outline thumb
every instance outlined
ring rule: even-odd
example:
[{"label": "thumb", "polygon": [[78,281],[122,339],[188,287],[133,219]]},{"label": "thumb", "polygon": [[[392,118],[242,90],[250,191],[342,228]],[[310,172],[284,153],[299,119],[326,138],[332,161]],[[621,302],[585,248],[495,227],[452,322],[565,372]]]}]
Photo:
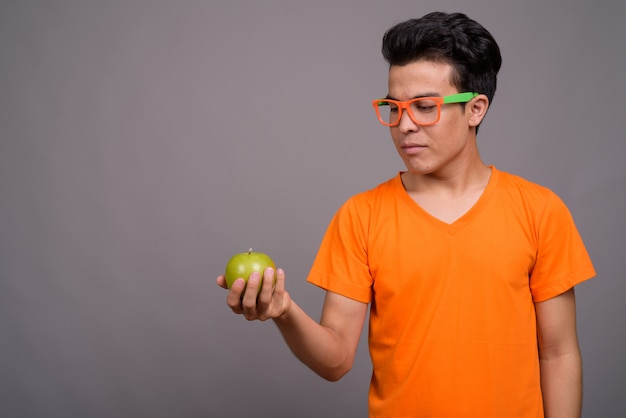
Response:
[{"label": "thumb", "polygon": [[228,289],[228,287],[226,283],[225,275],[221,275],[217,277],[216,282],[219,286],[225,289]]}]

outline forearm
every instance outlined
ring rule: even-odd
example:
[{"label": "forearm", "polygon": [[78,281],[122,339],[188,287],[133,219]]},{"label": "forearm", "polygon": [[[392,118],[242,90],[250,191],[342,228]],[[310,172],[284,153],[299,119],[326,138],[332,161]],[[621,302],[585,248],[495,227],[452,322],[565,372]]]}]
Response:
[{"label": "forearm", "polygon": [[289,310],[280,317],[273,319],[287,344],[296,357],[316,373],[327,380],[336,381],[352,368],[353,356],[347,346],[343,342],[337,333],[330,328],[322,326],[305,313],[297,304],[292,301]]},{"label": "forearm", "polygon": [[[230,288],[227,303],[234,313],[244,315],[247,320],[263,320],[273,319],[292,352],[306,365],[322,377],[335,382],[351,369],[367,311],[367,304],[330,292],[326,293],[322,317],[319,323],[313,320],[293,301],[285,290],[285,275],[282,269],[276,270],[276,283],[272,285],[273,269],[266,269],[262,288],[259,273],[251,273],[246,286],[244,279],[237,279]],[[220,287],[227,288],[225,276],[221,275],[215,280]]]},{"label": "forearm", "polygon": [[546,418],[581,418],[582,394],[582,368],[580,352],[577,350],[554,357],[548,358],[540,358],[541,374],[541,381],[543,396],[543,400]]}]

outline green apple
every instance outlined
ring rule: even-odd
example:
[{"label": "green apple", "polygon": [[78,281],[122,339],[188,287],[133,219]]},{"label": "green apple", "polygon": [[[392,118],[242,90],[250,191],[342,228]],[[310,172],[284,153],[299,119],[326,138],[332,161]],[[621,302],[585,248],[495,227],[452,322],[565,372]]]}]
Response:
[{"label": "green apple", "polygon": [[[263,279],[263,273],[267,267],[271,267],[276,270],[275,264],[269,256],[263,253],[255,252],[250,248],[247,252],[236,254],[228,261],[225,271],[225,277],[228,288],[230,288],[235,280],[239,278],[243,278],[247,282],[252,272],[259,272],[261,276],[261,281],[259,287],[260,291]],[[274,280],[276,280],[276,273],[274,273]]]}]

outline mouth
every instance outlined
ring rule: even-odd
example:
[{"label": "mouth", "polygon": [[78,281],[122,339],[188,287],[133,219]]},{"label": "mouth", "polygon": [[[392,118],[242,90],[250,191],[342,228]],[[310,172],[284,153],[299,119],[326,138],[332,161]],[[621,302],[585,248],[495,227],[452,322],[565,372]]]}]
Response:
[{"label": "mouth", "polygon": [[402,151],[406,154],[409,155],[414,155],[419,153],[425,149],[427,148],[427,146],[418,144],[405,144],[401,146]]}]

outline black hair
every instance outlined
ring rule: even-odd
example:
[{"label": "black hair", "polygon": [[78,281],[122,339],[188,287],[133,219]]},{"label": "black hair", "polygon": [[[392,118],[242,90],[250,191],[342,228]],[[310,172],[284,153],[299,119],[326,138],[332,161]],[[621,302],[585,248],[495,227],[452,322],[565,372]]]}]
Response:
[{"label": "black hair", "polygon": [[454,69],[451,82],[461,92],[470,91],[485,94],[491,103],[495,93],[497,82],[497,75],[502,63],[500,50],[493,36],[480,24],[461,13],[432,12],[420,18],[407,20],[392,27],[383,35],[382,54],[390,66],[402,66],[418,60],[428,60],[450,64]]}]

